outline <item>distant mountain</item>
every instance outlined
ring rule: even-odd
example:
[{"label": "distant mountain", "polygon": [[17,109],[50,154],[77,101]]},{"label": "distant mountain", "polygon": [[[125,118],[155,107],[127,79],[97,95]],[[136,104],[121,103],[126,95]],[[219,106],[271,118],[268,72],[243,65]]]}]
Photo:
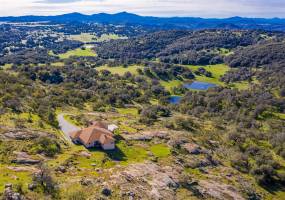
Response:
[{"label": "distant mountain", "polygon": [[135,14],[124,12],[114,14],[110,14],[102,13],[91,15],[86,15],[79,13],[73,13],[54,16],[32,16],[10,17],[0,17],[0,21],[11,22],[28,22],[45,21],[65,23],[72,22],[96,22],[100,23],[123,24],[134,24],[138,25],[159,27],[167,29],[175,28],[180,29],[197,29],[214,28],[237,29],[260,29],[278,31],[285,31],[285,19],[275,18],[270,19],[258,18],[249,18],[235,17],[223,19],[214,19],[216,18],[209,19],[189,17],[168,17],[170,18],[162,17],[156,17],[140,16]]}]

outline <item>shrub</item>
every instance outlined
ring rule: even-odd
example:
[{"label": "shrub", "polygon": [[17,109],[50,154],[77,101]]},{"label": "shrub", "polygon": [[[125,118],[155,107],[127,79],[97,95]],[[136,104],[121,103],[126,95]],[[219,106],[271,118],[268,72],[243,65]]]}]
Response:
[{"label": "shrub", "polygon": [[38,153],[42,153],[49,157],[53,157],[57,154],[61,152],[61,148],[59,144],[55,139],[51,139],[46,137],[41,137],[43,138],[39,138],[34,144],[31,149],[32,152]]},{"label": "shrub", "polygon": [[140,122],[147,124],[151,124],[156,121],[159,117],[169,117],[171,115],[171,111],[166,107],[162,106],[150,106],[145,108],[140,111]]},{"label": "shrub", "polygon": [[78,191],[74,191],[70,193],[69,194],[67,198],[69,200],[85,200],[86,198],[86,194],[85,192],[81,190],[76,190]]},{"label": "shrub", "polygon": [[39,172],[35,173],[33,176],[33,184],[38,188],[36,189],[42,191],[46,194],[52,195],[55,200],[57,196],[58,198],[58,191],[57,184],[52,177],[50,169],[44,164],[41,164],[39,167]]},{"label": "shrub", "polygon": [[250,166],[248,156],[245,155],[240,153],[236,153],[238,154],[234,155],[232,159],[231,158],[231,163],[232,167],[233,167],[238,170],[244,173],[248,173],[250,169]]}]

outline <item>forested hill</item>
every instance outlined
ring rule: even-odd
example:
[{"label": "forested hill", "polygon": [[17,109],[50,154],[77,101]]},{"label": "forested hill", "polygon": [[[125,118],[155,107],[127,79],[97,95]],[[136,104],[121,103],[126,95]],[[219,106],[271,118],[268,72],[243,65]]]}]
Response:
[{"label": "forested hill", "polygon": [[27,22],[46,21],[66,23],[75,21],[80,22],[95,22],[102,23],[125,24],[133,24],[147,26],[153,26],[168,29],[178,28],[183,29],[197,29],[214,28],[235,29],[258,29],[280,31],[285,31],[285,19],[273,18],[274,19],[252,18],[247,18],[235,17],[224,19],[208,19],[189,17],[177,17],[165,18],[155,17],[141,16],[125,12],[121,12],[123,13],[111,14],[102,13],[91,15],[85,15],[78,13],[73,13],[55,16],[32,16],[10,17],[1,17],[0,21],[11,22]]}]

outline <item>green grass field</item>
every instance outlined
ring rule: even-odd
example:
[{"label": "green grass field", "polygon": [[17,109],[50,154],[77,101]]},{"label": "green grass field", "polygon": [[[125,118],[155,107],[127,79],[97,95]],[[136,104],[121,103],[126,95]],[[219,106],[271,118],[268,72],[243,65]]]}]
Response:
[{"label": "green grass field", "polygon": [[122,36],[115,34],[102,34],[101,37],[97,37],[96,42],[103,42],[113,40],[123,39],[127,39],[127,37]]},{"label": "green grass field", "polygon": [[32,182],[32,179],[31,172],[16,172],[7,168],[6,166],[0,164],[0,192],[4,191],[5,184],[9,183],[16,184],[22,184],[23,186],[23,190],[26,191],[28,190],[27,186],[27,182],[28,183]]},{"label": "green grass field", "polygon": [[66,59],[73,56],[80,57],[93,57],[98,55],[91,49],[89,48],[84,49],[84,50],[80,48],[77,49],[73,50],[71,50],[63,54],[59,54],[60,59]]},{"label": "green grass field", "polygon": [[117,108],[118,113],[123,115],[127,115],[138,116],[138,109],[136,108]]},{"label": "green grass field", "polygon": [[105,66],[101,66],[96,68],[98,71],[107,70],[111,72],[112,74],[116,74],[123,75],[127,72],[129,72],[135,75],[137,75],[138,74],[137,69],[141,68],[140,66],[134,65],[126,67],[121,66],[115,67],[111,67],[104,65]]},{"label": "green grass field", "polygon": [[[212,73],[212,77],[208,77],[201,75],[203,76],[197,76],[196,74],[196,81],[205,82],[215,84],[219,86],[226,86],[226,84],[219,79],[231,69],[230,67],[224,64],[218,64],[218,65],[198,66],[189,65],[186,67],[189,67],[193,72],[199,69],[199,68],[203,68]],[[165,87],[167,91],[172,91],[172,88],[180,86],[180,85],[185,83],[187,80],[182,81],[180,80],[172,80],[170,81],[160,81],[161,85]],[[244,90],[249,88],[249,83],[246,81],[241,81],[243,82],[238,82],[228,85],[229,86],[233,88],[236,88],[240,90]],[[254,83],[258,83],[255,79],[254,82]]]},{"label": "green grass field", "polygon": [[2,68],[4,70],[10,69],[12,66],[12,64],[5,64],[4,66],[0,66],[0,70]]},{"label": "green grass field", "polygon": [[84,43],[95,42],[103,42],[112,40],[123,39],[127,39],[127,37],[125,37],[115,34],[103,34],[99,37],[95,35],[88,33],[82,33],[78,35],[71,35],[68,37],[72,40],[75,40],[80,41]]},{"label": "green grass field", "polygon": [[[191,70],[192,69],[194,71],[201,67],[212,73],[213,77],[200,76],[196,76],[196,80],[199,81],[203,82],[212,83],[221,86],[226,86],[226,84],[219,79],[231,69],[230,67],[224,64],[219,64],[217,65],[199,66],[189,66]],[[245,90],[249,88],[249,83],[246,81],[240,81],[242,82],[238,82],[230,84],[229,86],[233,88],[236,88],[240,90]],[[254,81],[254,83],[257,83],[257,81]]]},{"label": "green grass field", "polygon": [[55,62],[50,64],[53,66],[59,67],[64,66],[64,62]]},{"label": "green grass field", "polygon": [[157,144],[152,146],[151,145],[150,150],[154,155],[155,156],[159,158],[161,158],[169,156],[171,153],[170,149],[167,145],[163,144]]},{"label": "green grass field", "polygon": [[[18,124],[24,125],[27,128],[38,130],[39,129],[51,131],[54,131],[54,129],[49,125],[45,123],[41,120],[39,116],[33,114],[25,113],[16,114],[14,113],[6,113],[1,115],[0,116],[0,124],[5,124],[5,126],[12,127],[17,127]],[[39,127],[40,121],[42,126],[43,127]]]},{"label": "green grass field", "polygon": [[189,68],[193,71],[195,71],[202,67],[203,68],[212,73],[213,77],[200,76],[196,76],[196,80],[198,81],[212,83],[218,85],[224,86],[225,84],[219,80],[224,74],[230,70],[230,67],[224,64],[219,64],[217,65],[199,66],[189,66]]},{"label": "green grass field", "polygon": [[172,88],[177,87],[178,87],[178,86],[183,84],[183,81],[177,80],[173,80],[169,81],[160,81],[161,85],[165,87],[166,90],[171,91],[172,91]]},{"label": "green grass field", "polygon": [[[196,75],[196,79],[194,80],[198,81],[216,84],[216,85],[225,86],[225,83],[224,83],[219,80],[221,76],[223,76],[226,72],[230,70],[230,69],[227,65],[223,64],[218,64],[220,65],[199,66],[194,66],[192,65],[188,66],[193,72],[197,70],[201,67],[212,73],[213,77],[199,76]],[[166,89],[166,90],[170,91],[173,89],[171,88],[177,87],[180,85],[184,84],[187,80],[182,81],[180,80],[173,80],[171,81],[161,81],[161,85],[165,87]]]},{"label": "green grass field", "polygon": [[78,35],[71,35],[68,37],[72,40],[75,40],[83,42],[83,43],[94,42],[96,41],[97,37],[96,35],[93,35],[89,33],[82,33]]}]

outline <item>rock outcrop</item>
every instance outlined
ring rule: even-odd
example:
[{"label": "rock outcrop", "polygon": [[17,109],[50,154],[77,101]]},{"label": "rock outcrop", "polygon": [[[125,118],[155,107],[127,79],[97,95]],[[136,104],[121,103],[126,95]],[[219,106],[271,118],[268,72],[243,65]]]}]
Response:
[{"label": "rock outcrop", "polygon": [[178,178],[180,173],[178,169],[175,169],[171,167],[161,167],[153,163],[149,162],[147,163],[133,164],[129,166],[124,170],[119,172],[111,177],[112,183],[109,183],[115,186],[119,186],[121,191],[121,196],[126,196],[139,198],[146,199],[175,199],[175,190],[179,187]]},{"label": "rock outcrop", "polygon": [[13,191],[13,185],[11,184],[7,184],[6,183],[4,192],[3,196],[3,200],[24,200],[24,197],[18,193]]},{"label": "rock outcrop", "polygon": [[13,152],[16,156],[16,158],[12,160],[13,163],[20,164],[33,165],[38,164],[42,161],[41,160],[33,159],[31,156],[24,152]]}]

